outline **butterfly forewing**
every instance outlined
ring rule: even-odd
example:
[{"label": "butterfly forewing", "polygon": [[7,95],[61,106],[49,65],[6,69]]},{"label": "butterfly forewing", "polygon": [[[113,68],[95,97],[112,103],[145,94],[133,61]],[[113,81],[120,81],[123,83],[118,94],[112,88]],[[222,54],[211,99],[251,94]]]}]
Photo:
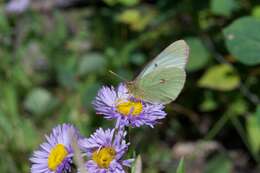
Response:
[{"label": "butterfly forewing", "polygon": [[185,71],[182,69],[174,67],[170,67],[172,68],[160,68],[153,71],[146,75],[143,79],[139,80],[137,80],[135,84],[136,86],[137,91],[134,91],[135,94],[140,95],[143,100],[153,103],[159,103],[166,104],[176,99],[182,89],[184,85],[185,79],[186,78]]},{"label": "butterfly forewing", "polygon": [[137,78],[141,78],[148,74],[154,70],[160,68],[167,68],[174,67],[182,69],[184,69],[188,59],[189,49],[189,48],[185,41],[183,40],[178,40],[170,45],[166,48],[155,58],[147,65],[139,75]]},{"label": "butterfly forewing", "polygon": [[128,88],[132,94],[136,97],[152,103],[157,103],[166,104],[176,99],[183,87],[186,79],[185,66],[187,62],[189,53],[189,48],[184,40],[180,40],[173,43],[161,52],[155,59],[150,62],[138,76],[134,81],[128,83]]}]

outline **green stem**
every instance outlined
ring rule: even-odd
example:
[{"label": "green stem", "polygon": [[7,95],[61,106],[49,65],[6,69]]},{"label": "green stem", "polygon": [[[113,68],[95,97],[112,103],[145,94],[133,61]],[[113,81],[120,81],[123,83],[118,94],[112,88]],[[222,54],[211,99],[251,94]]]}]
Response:
[{"label": "green stem", "polygon": [[259,157],[256,154],[252,149],[247,139],[247,136],[245,131],[239,120],[238,121],[237,117],[232,116],[231,119],[231,121],[234,127],[235,127],[243,142],[249,151],[256,162],[259,163],[260,161]]},{"label": "green stem", "polygon": [[229,119],[229,118],[228,114],[223,114],[223,116],[222,116],[208,133],[205,138],[205,140],[210,140],[214,138],[224,126]]}]

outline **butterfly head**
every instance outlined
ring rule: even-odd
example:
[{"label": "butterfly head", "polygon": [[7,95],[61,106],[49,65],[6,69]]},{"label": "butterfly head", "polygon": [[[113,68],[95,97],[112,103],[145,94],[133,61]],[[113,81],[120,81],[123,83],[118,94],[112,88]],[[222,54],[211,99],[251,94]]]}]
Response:
[{"label": "butterfly head", "polygon": [[132,95],[134,98],[139,99],[143,99],[144,92],[140,89],[137,87],[139,86],[137,86],[135,81],[127,81],[126,84],[128,90],[130,95]]}]

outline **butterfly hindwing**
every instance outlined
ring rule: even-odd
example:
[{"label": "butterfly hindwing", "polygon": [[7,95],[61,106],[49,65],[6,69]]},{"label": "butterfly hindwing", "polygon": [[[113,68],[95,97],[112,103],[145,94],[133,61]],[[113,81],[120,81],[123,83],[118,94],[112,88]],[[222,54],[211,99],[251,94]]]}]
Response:
[{"label": "butterfly hindwing", "polygon": [[134,93],[137,94],[141,95],[142,99],[149,102],[166,104],[176,99],[182,89],[183,88],[186,76],[185,71],[182,69],[174,67],[169,67],[171,68],[159,68],[154,70],[148,74],[144,76],[141,80],[137,80],[135,84],[138,91],[138,92]]}]

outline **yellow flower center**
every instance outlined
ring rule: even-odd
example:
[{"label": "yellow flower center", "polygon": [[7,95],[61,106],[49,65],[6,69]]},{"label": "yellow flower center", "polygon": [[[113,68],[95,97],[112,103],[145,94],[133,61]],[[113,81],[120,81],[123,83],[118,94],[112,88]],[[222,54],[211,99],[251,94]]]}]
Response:
[{"label": "yellow flower center", "polygon": [[127,101],[125,102],[119,103],[117,106],[117,111],[122,114],[124,115],[128,115],[131,114],[135,116],[140,114],[142,112],[143,106],[141,102]]},{"label": "yellow flower center", "polygon": [[92,156],[92,158],[97,164],[100,168],[109,168],[110,162],[115,158],[116,152],[112,147],[106,147],[99,150],[95,151]]},{"label": "yellow flower center", "polygon": [[57,144],[51,151],[48,158],[48,166],[50,170],[55,171],[57,167],[61,164],[64,159],[68,154],[68,152],[65,147],[65,146],[61,144]]}]

